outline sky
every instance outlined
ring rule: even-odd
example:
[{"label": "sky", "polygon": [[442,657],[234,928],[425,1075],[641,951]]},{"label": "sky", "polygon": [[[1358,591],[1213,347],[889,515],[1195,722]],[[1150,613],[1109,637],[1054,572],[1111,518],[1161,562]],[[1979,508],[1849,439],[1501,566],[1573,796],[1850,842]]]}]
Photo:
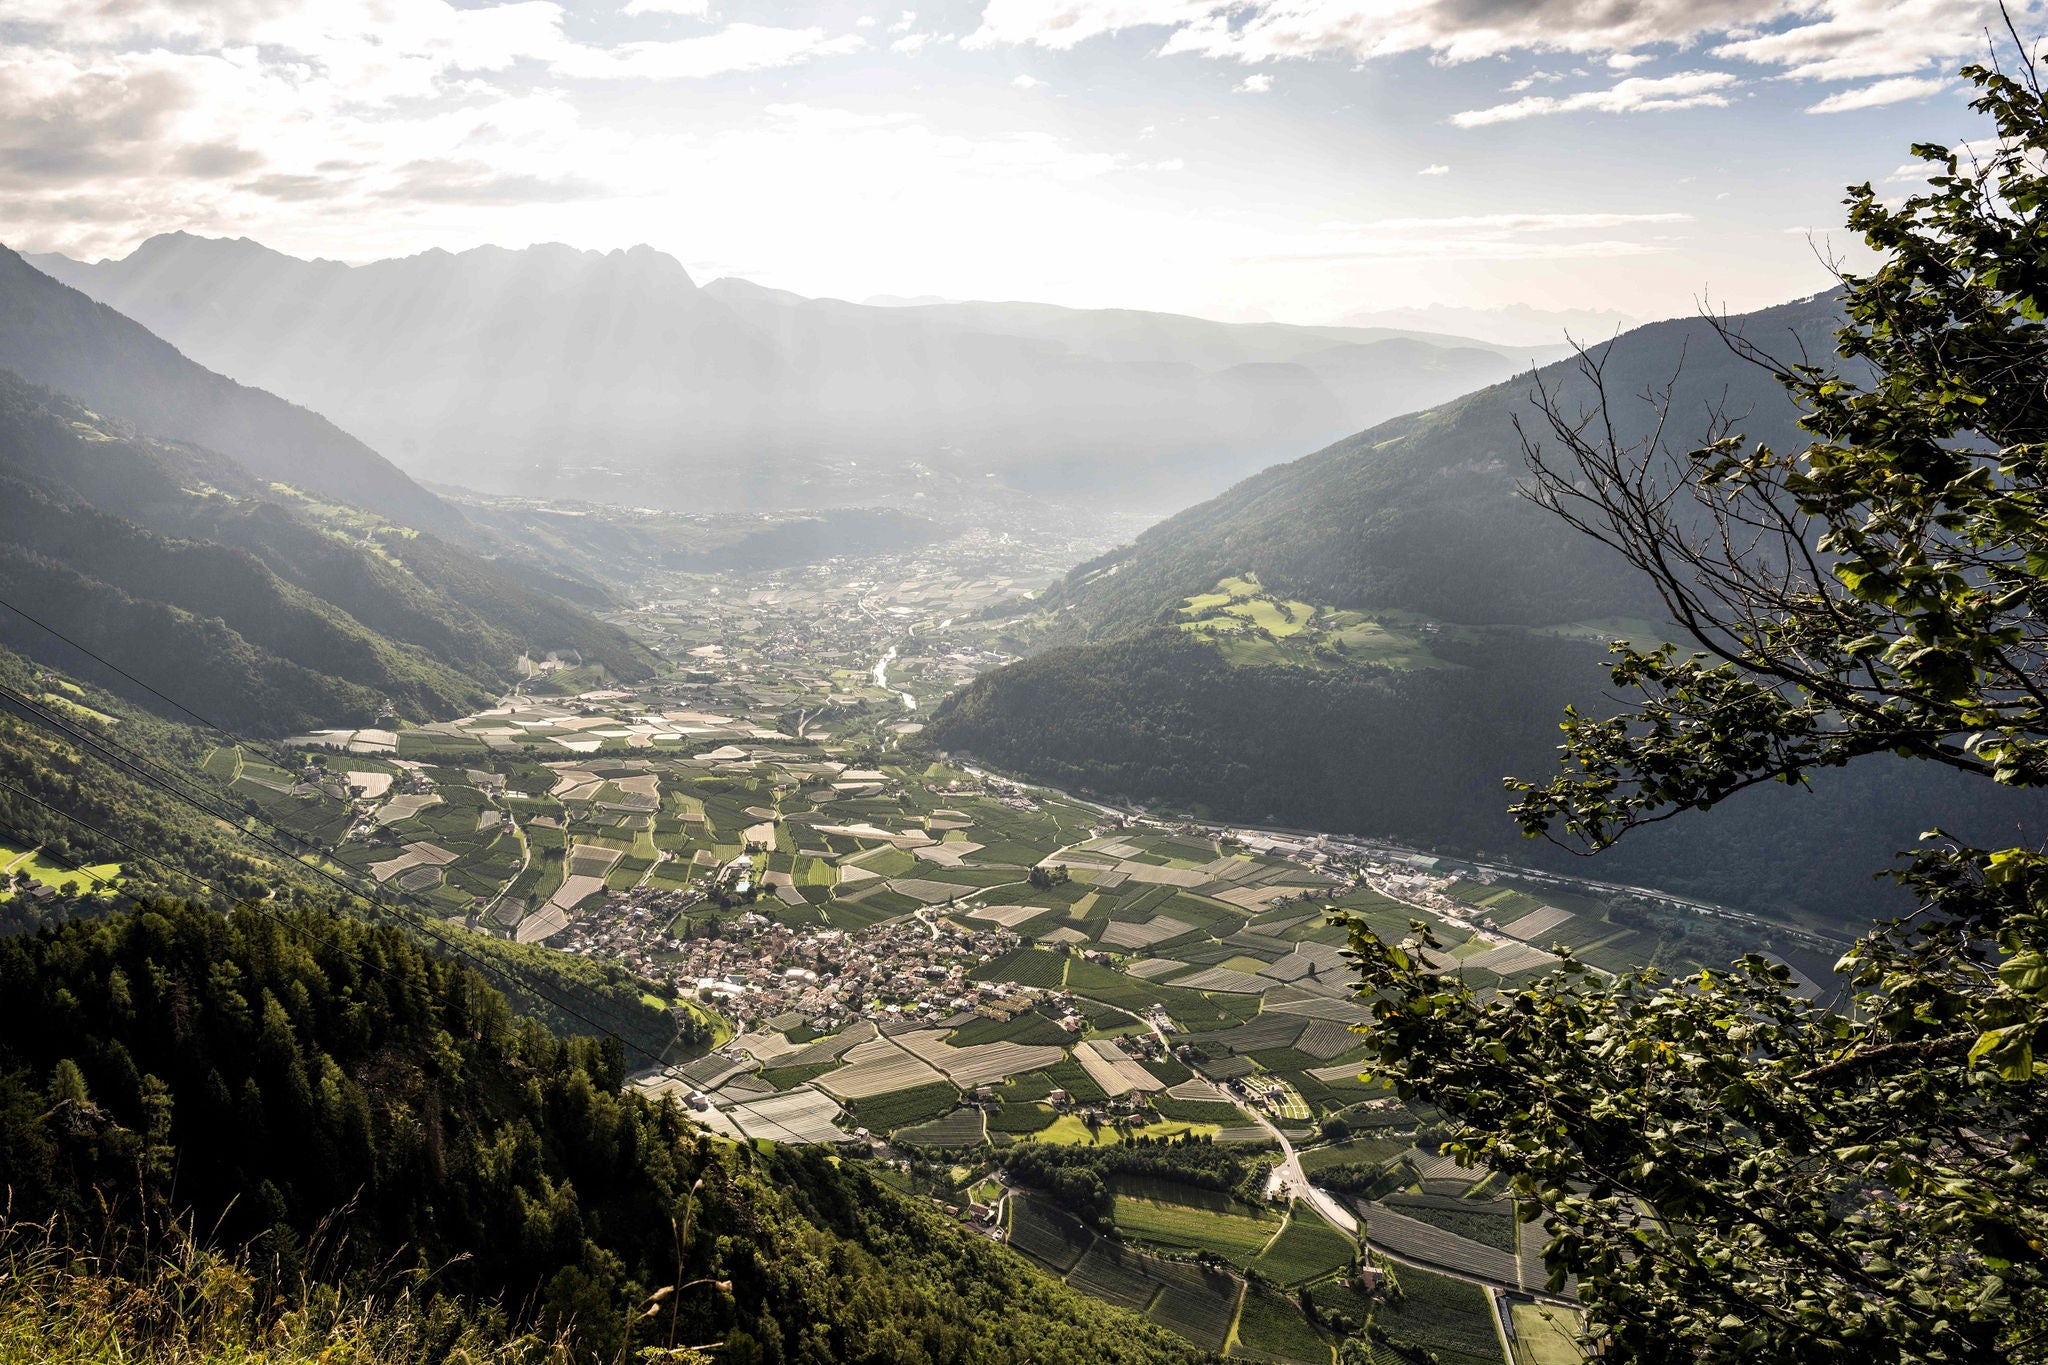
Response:
[{"label": "sky", "polygon": [[[973,0],[908,10],[865,3],[723,3],[719,0],[464,0],[9,0],[0,10],[0,240],[19,250],[119,256],[158,231],[249,237],[286,252],[355,262],[439,249],[557,241],[600,251],[646,243],[677,256],[699,281],[733,275],[812,296],[1002,298],[1303,322],[1430,306],[1611,311],[1635,319],[1767,305],[1827,286],[1824,257],[1861,260],[1839,227],[1844,185],[1866,181],[1903,196],[1919,177],[1907,148],[1983,135],[1957,67],[1983,57],[2000,12],[1979,0]],[[2019,8],[2020,32],[2036,33],[2040,11]]]}]

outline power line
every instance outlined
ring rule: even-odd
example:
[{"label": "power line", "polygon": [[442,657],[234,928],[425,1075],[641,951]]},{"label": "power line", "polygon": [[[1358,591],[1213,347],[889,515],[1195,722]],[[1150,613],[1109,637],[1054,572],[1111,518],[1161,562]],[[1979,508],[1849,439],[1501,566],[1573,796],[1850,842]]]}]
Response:
[{"label": "power line", "polygon": [[[171,876],[180,875],[177,870],[119,838],[99,829],[81,818],[49,803],[10,783],[0,781],[0,788],[90,832]],[[132,893],[124,891],[86,865],[69,860],[47,849],[45,844],[19,828],[13,828],[13,834],[38,852],[125,896],[139,906],[143,902]],[[209,891],[215,891],[213,884],[187,871],[187,876]]]},{"label": "power line", "polygon": [[0,605],[43,631],[136,685],[209,729],[224,734],[230,733],[222,726],[161,691],[152,685],[12,603],[0,597]]}]

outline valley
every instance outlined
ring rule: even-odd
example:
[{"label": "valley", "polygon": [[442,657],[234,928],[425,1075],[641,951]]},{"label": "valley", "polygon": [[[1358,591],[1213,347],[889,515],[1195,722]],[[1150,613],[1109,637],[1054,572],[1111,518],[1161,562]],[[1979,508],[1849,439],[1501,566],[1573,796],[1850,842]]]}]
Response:
[{"label": "valley", "polygon": [[[523,945],[614,971],[676,1022],[674,1041],[628,1043],[630,1089],[675,1100],[694,1124],[731,1141],[830,1145],[865,1157],[880,1178],[1094,1298],[1140,1312],[1197,1348],[1254,1360],[1322,1362],[1392,1277],[1406,1298],[1379,1318],[1394,1339],[1452,1360],[1503,1362],[1505,1327],[1559,1300],[1545,1286],[1538,1233],[1519,1229],[1497,1182],[1435,1154],[1431,1114],[1359,1079],[1358,1005],[1335,908],[1398,940],[1421,918],[1444,944],[1437,965],[1479,988],[1509,990],[1542,976],[1564,948],[1599,971],[1705,966],[1726,944],[1767,942],[1808,977],[1825,979],[1828,940],[1678,897],[1353,835],[1259,827],[1054,790],[929,746],[923,717],[949,695],[1016,658],[1050,630],[1033,606],[1064,568],[1130,531],[1108,519],[1080,526],[960,531],[916,548],[754,572],[648,572],[603,619],[661,662],[655,677],[627,681],[570,650],[523,658],[498,702],[446,722],[390,719],[217,744],[197,764],[227,799],[317,867],[464,940]],[[1255,580],[1233,579],[1182,606],[1186,629],[1222,649],[1332,639],[1340,655],[1387,638],[1421,651],[1421,625],[1273,600]]]}]

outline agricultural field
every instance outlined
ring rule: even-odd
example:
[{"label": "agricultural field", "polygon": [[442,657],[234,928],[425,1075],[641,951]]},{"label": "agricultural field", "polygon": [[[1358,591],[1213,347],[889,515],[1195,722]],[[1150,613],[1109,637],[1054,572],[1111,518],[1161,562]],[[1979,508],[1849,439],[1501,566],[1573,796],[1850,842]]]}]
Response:
[{"label": "agricultural field", "polygon": [[1293,1302],[1271,1290],[1253,1287],[1246,1292],[1240,1311],[1235,1334],[1228,1353],[1230,1358],[1269,1362],[1279,1365],[1326,1365],[1335,1359],[1333,1346],[1305,1320]]},{"label": "agricultural field", "polygon": [[[1134,1141],[1185,1136],[1264,1143],[1255,1110],[1307,1143],[1319,1123],[1351,1138],[1302,1153],[1310,1176],[1365,1205],[1375,1241],[1452,1270],[1512,1266],[1493,1206],[1443,1195],[1408,1160],[1422,1120],[1357,1080],[1359,1004],[1332,904],[1399,938],[1420,915],[1479,982],[1536,969],[1559,943],[1599,963],[1637,942],[1590,898],[1434,876],[1420,898],[1380,878],[1402,860],[1253,831],[1163,821],[1022,785],[916,748],[924,712],[960,683],[1022,651],[1030,615],[981,614],[1045,585],[1066,559],[1029,581],[1004,566],[1043,551],[988,544],[975,570],[939,568],[917,555],[733,576],[660,571],[615,618],[665,660],[656,678],[624,687],[576,658],[534,653],[514,691],[473,715],[427,724],[311,731],[281,745],[223,745],[198,765],[242,809],[382,895],[474,933],[569,951],[651,981],[655,998],[712,1023],[711,1050],[635,1072],[634,1085],[686,1101],[692,1119],[728,1138],[841,1144],[865,1129],[877,1171],[941,1202],[989,1201],[998,1160],[1019,1144],[1098,1148],[1086,1156],[1130,1160]],[[1322,1293],[1356,1253],[1352,1240],[1314,1214],[1118,1177],[1105,1239],[1014,1193],[999,1195],[1010,1243],[1093,1295],[1134,1308],[1210,1352],[1255,1360],[1330,1360],[1330,1345],[1287,1300],[1192,1259],[1205,1252],[1270,1284]],[[1343,612],[1277,595],[1245,576],[1182,603],[1181,624],[1235,660],[1436,668],[1428,643],[1454,637],[1397,614]],[[955,1171],[935,1176],[927,1158],[943,1147]]]},{"label": "agricultural field", "polygon": [[[1130,1239],[1159,1246],[1191,1251],[1208,1250],[1239,1266],[1253,1264],[1282,1228],[1282,1218],[1268,1211],[1244,1206],[1230,1212],[1184,1202],[1117,1194],[1111,1214],[1118,1229]],[[1189,1191],[1188,1196],[1209,1193]]]},{"label": "agricultural field", "polygon": [[1293,1288],[1349,1267],[1358,1251],[1351,1237],[1334,1227],[1305,1202],[1296,1200],[1288,1213],[1286,1226],[1250,1265],[1281,1286]]}]

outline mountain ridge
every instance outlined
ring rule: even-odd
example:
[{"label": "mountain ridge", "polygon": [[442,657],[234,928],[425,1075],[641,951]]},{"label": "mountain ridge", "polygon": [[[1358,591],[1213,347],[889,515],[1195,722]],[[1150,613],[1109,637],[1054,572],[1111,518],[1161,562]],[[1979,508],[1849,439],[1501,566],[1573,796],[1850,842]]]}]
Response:
[{"label": "mountain ridge", "polygon": [[340,498],[424,529],[459,530],[461,515],[327,418],[262,390],[213,373],[134,320],[37,269],[12,249],[0,249],[0,367],[165,436],[218,450],[267,478]]},{"label": "mountain ridge", "polygon": [[[1517,415],[1533,435],[1543,422],[1528,400],[1539,382],[1568,415],[1596,397],[1588,377],[1569,361],[1512,381],[1385,423],[1253,476],[1078,568],[1020,612],[1019,638],[1037,624],[1041,652],[978,679],[937,706],[920,740],[1073,789],[1232,819],[1392,837],[1441,850],[1568,865],[1567,854],[1517,837],[1503,778],[1544,779],[1554,767],[1556,724],[1567,703],[1597,714],[1610,709],[1605,640],[1675,638],[1656,599],[1616,554],[1516,493],[1525,468]],[[1835,804],[1797,801],[1778,789],[1742,794],[1707,821],[1675,822],[1637,833],[1600,859],[1606,873],[1765,913],[1855,922],[1898,897],[1863,881],[1926,828],[1925,792],[1958,831],[2001,823],[2048,825],[2048,803],[2033,795],[1997,793],[1893,761],[1816,776]],[[1737,429],[1782,447],[1798,438],[1797,413],[1770,376],[1722,346],[1713,320],[1652,323],[1596,349],[1624,440],[1645,436],[1656,413],[1637,396],[1668,389],[1678,448],[1716,412],[1743,418]],[[1767,349],[1828,352],[1840,321],[1833,295],[1819,295],[1722,322]]]},{"label": "mountain ridge", "polygon": [[1333,438],[1421,398],[1446,398],[1511,373],[1527,350],[1409,332],[1223,323],[1133,310],[1083,310],[1019,303],[957,303],[886,307],[810,298],[730,278],[698,286],[675,258],[645,246],[597,254],[559,245],[438,252],[354,265],[297,259],[241,239],[153,238],[126,257],[87,264],[45,255],[35,265],[157,330],[205,364],[323,412],[424,479],[492,491],[587,496],[592,483],[630,477],[639,500],[692,511],[852,505],[913,490],[923,470],[940,467],[1043,494],[1114,494],[1174,504],[1213,490],[1290,450]]}]

